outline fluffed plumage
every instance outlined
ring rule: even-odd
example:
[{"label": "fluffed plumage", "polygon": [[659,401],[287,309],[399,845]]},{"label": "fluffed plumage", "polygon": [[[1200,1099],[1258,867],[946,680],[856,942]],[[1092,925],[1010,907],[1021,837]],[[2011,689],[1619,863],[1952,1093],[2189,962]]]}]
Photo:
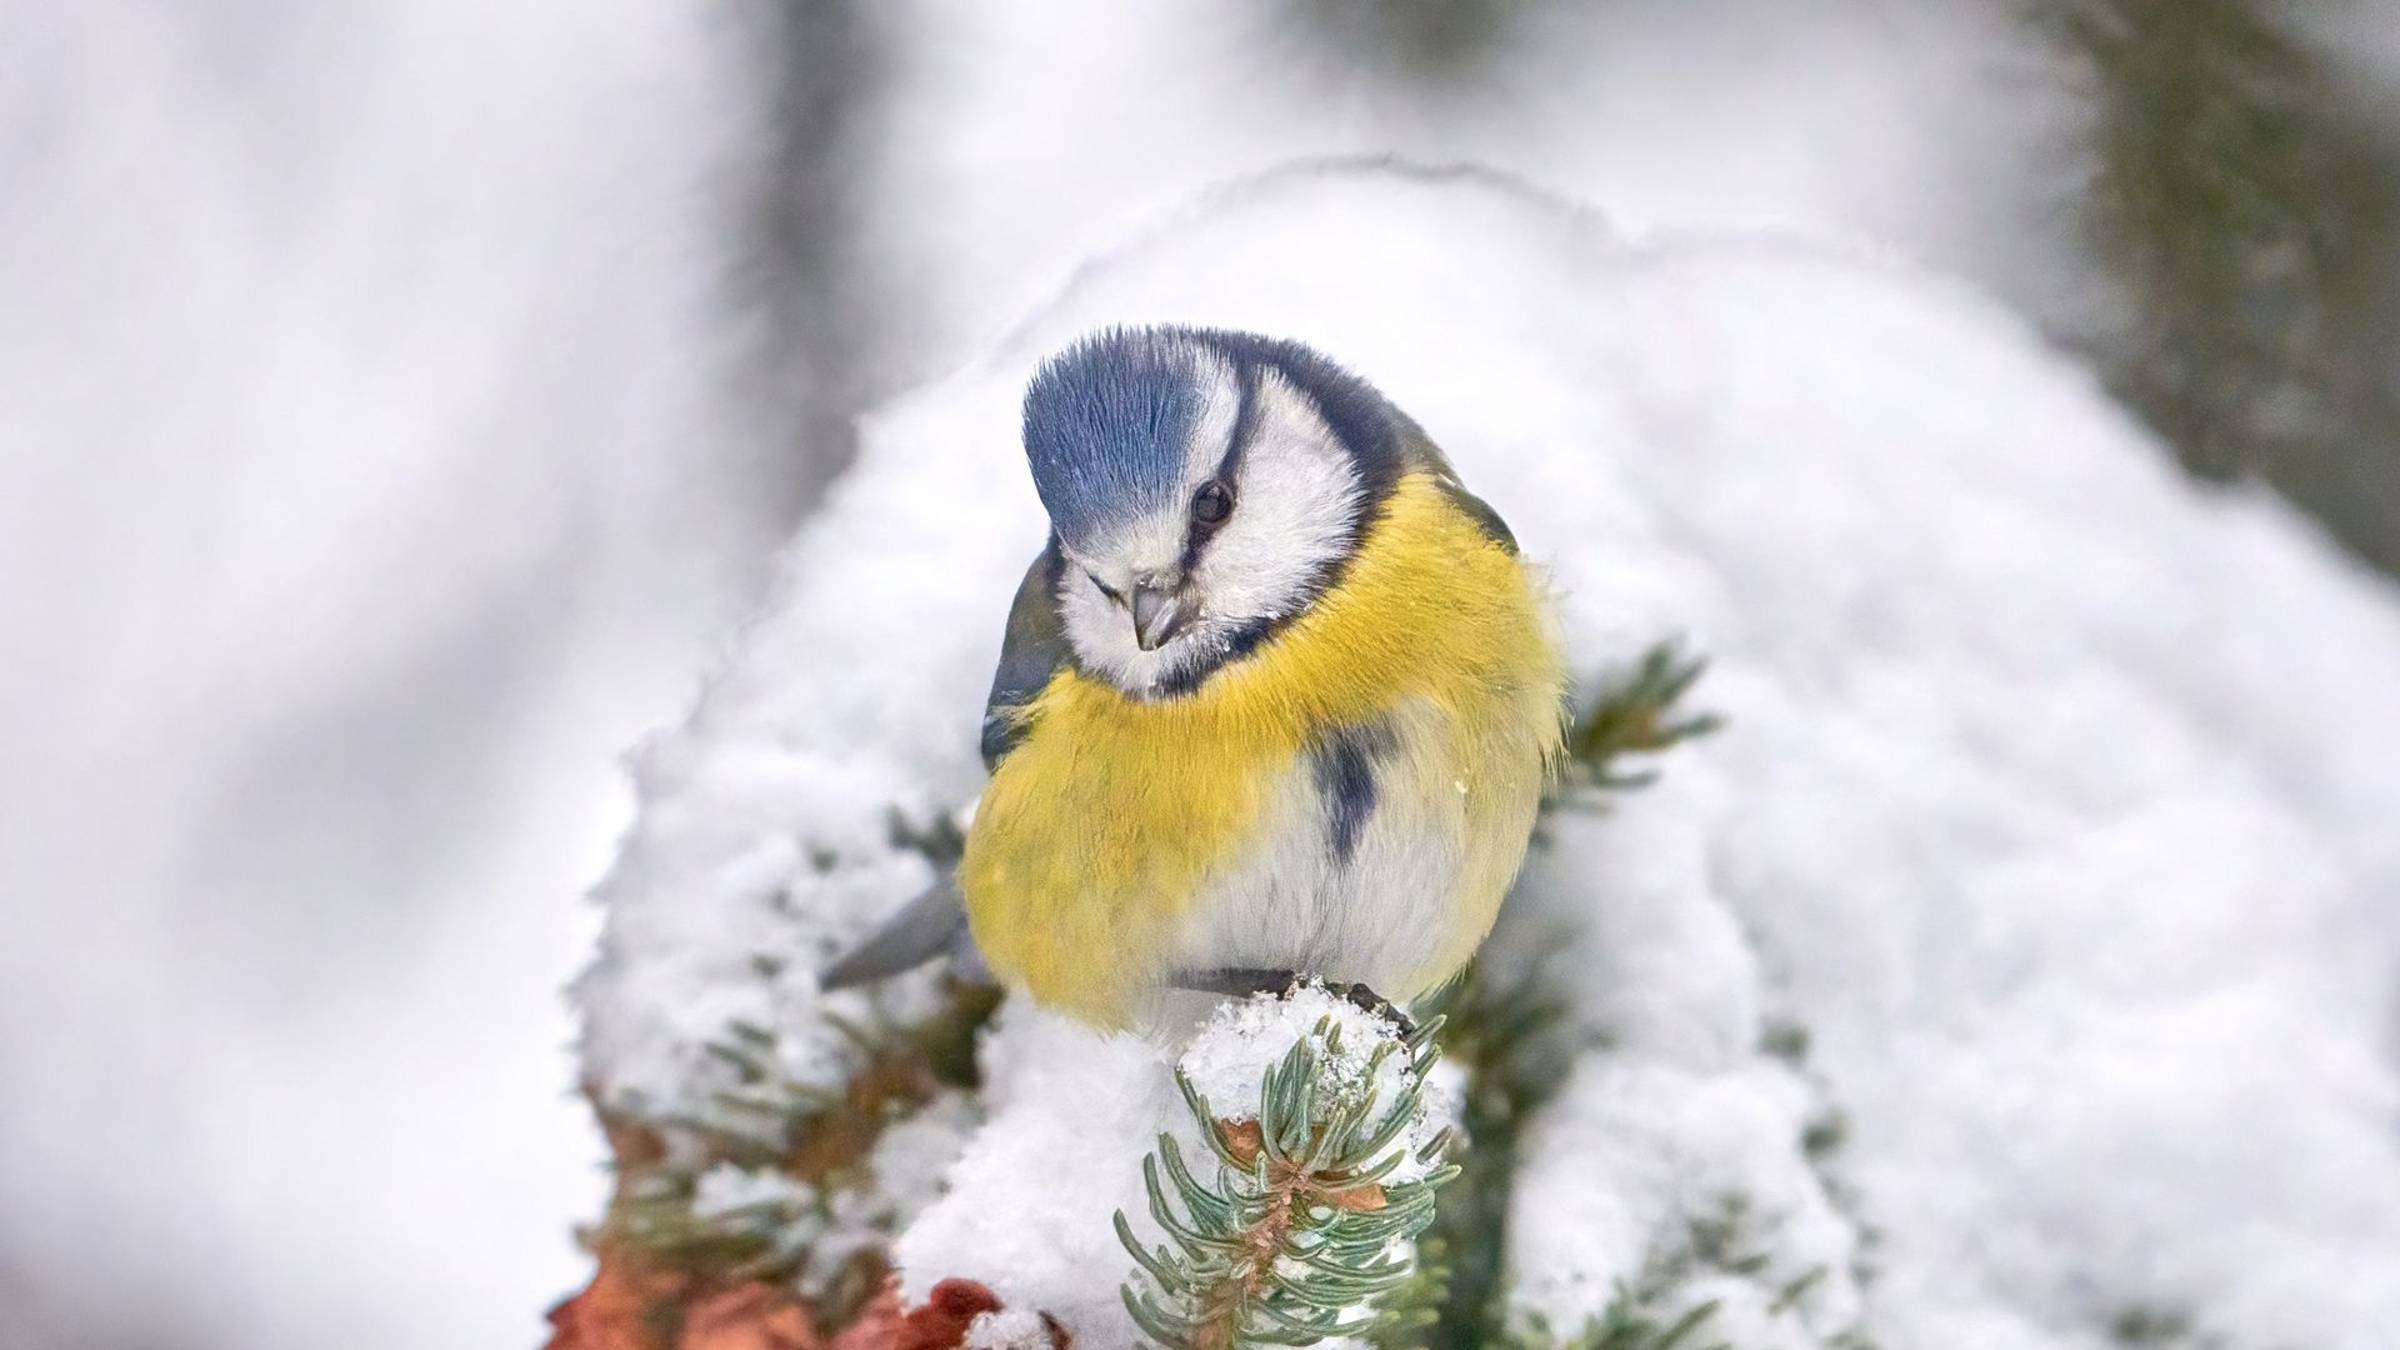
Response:
[{"label": "fluffed plumage", "polygon": [[1456,973],[1488,930],[1521,859],[1559,733],[1561,674],[1530,580],[1516,558],[1455,507],[1427,474],[1401,480],[1343,579],[1274,638],[1181,697],[1141,700],[1071,668],[1059,671],[1021,713],[1022,741],[1002,760],[977,810],[960,875],[977,943],[996,972],[1020,980],[1037,999],[1114,1025],[1178,972],[1230,967],[1290,969],[1363,984],[1402,1002]]},{"label": "fluffed plumage", "polygon": [[[1292,971],[1408,1000],[1456,974],[1488,930],[1520,862],[1561,737],[1564,676],[1539,585],[1496,513],[1466,491],[1426,434],[1362,381],[1298,344],[1207,330],[1145,329],[1103,333],[1053,360],[1028,392],[1025,443],[1054,531],[1016,595],[983,731],[993,779],[978,806],[957,878],[977,946],[994,971],[1042,1001],[1104,1026],[1140,1023],[1163,988],[1208,986],[1213,971]],[[879,938],[847,962],[850,974],[940,946],[938,904],[913,906],[907,942]]]}]

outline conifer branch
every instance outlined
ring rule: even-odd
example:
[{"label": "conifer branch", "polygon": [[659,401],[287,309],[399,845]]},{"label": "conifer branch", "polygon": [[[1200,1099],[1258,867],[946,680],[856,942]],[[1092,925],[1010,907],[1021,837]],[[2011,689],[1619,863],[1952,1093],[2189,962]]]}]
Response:
[{"label": "conifer branch", "polygon": [[881,1288],[889,1267],[881,1231],[907,1216],[865,1220],[837,1213],[837,1198],[872,1190],[884,1182],[871,1166],[874,1147],[887,1128],[922,1111],[941,1097],[976,1087],[972,1039],[1000,1000],[996,987],[949,980],[934,1012],[906,1023],[872,1011],[863,1021],[826,1013],[824,1021],[851,1051],[848,1077],[831,1083],[798,1081],[781,1068],[773,1031],[738,1021],[703,1050],[730,1070],[732,1083],[714,1095],[710,1110],[616,1120],[619,1128],[670,1129],[694,1145],[669,1161],[663,1150],[639,1167],[623,1165],[605,1217],[586,1244],[638,1254],[645,1267],[704,1275],[713,1288],[759,1279],[803,1293],[825,1328],[837,1328]]},{"label": "conifer branch", "polygon": [[1650,785],[1657,778],[1655,769],[1628,771],[1621,766],[1630,756],[1654,756],[1687,741],[1721,729],[1723,719],[1714,713],[1681,713],[1677,706],[1706,671],[1706,659],[1685,654],[1675,641],[1665,641],[1648,648],[1630,672],[1609,682],[1598,699],[1576,721],[1566,737],[1566,765],[1559,785],[1546,806],[1586,803],[1597,793],[1633,790]]},{"label": "conifer branch", "polygon": [[[1209,1154],[1196,1171],[1172,1133],[1142,1162],[1150,1216],[1169,1241],[1145,1245],[1122,1210],[1116,1216],[1116,1233],[1139,1267],[1121,1293],[1128,1313],[1147,1337],[1172,1350],[1224,1350],[1261,1345],[1306,1345],[1383,1326],[1387,1303],[1415,1274],[1413,1240],[1433,1221],[1435,1194],[1458,1170],[1438,1161],[1448,1147],[1448,1132],[1414,1143],[1424,1112],[1423,1079],[1439,1055],[1431,1042],[1438,1020],[1408,1036],[1382,1035],[1371,1048],[1344,1044],[1344,1029],[1327,1015],[1266,1070],[1255,1115],[1222,1118],[1181,1066],[1175,1076],[1184,1104]],[[1386,1069],[1397,1057],[1400,1074],[1391,1086]]]}]

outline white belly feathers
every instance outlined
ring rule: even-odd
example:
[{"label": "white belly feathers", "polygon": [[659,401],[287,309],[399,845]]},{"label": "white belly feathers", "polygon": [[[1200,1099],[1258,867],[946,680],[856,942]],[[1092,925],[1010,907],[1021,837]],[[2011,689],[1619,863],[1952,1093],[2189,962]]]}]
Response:
[{"label": "white belly feathers", "polygon": [[1361,982],[1395,1003],[1405,1003],[1455,972],[1440,967],[1445,952],[1458,950],[1462,926],[1488,927],[1496,904],[1459,896],[1469,851],[1476,846],[1521,848],[1523,841],[1470,840],[1463,775],[1453,761],[1441,714],[1428,703],[1413,702],[1368,725],[1345,727],[1320,739],[1273,785],[1257,840],[1234,864],[1206,880],[1176,945],[1180,970],[1234,968],[1303,971],[1335,983]]}]

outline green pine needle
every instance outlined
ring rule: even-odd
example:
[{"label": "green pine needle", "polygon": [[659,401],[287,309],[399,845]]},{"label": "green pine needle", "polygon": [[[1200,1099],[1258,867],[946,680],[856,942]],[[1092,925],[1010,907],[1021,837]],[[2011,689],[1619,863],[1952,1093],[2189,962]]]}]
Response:
[{"label": "green pine needle", "polygon": [[1636,790],[1656,781],[1656,769],[1627,770],[1624,766],[1629,757],[1658,755],[1686,741],[1713,733],[1724,723],[1713,713],[1678,713],[1677,707],[1706,671],[1706,659],[1687,655],[1670,640],[1650,647],[1630,672],[1608,682],[1599,698],[1578,718],[1568,734],[1566,768],[1551,804],[1576,804],[1598,793]]}]

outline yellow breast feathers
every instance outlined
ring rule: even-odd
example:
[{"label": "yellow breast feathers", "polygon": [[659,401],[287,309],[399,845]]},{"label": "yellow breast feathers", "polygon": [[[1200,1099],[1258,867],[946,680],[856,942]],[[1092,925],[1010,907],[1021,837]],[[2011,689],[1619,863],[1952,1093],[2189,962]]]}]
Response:
[{"label": "yellow breast feathers", "polygon": [[1482,936],[1521,859],[1533,803],[1559,750],[1564,672],[1528,570],[1457,508],[1429,476],[1404,477],[1336,586],[1255,652],[1209,677],[1191,695],[1146,702],[1066,668],[1026,708],[1027,735],[1000,764],[974,816],[959,874],[977,943],[997,973],[1023,982],[1037,999],[1108,1026],[1129,1022],[1141,997],[1166,979],[1167,946],[1213,871],[1237,859],[1258,830],[1267,795],[1320,735],[1416,700],[1441,712],[1472,857],[1458,881],[1461,939],[1447,941],[1453,971]]}]

